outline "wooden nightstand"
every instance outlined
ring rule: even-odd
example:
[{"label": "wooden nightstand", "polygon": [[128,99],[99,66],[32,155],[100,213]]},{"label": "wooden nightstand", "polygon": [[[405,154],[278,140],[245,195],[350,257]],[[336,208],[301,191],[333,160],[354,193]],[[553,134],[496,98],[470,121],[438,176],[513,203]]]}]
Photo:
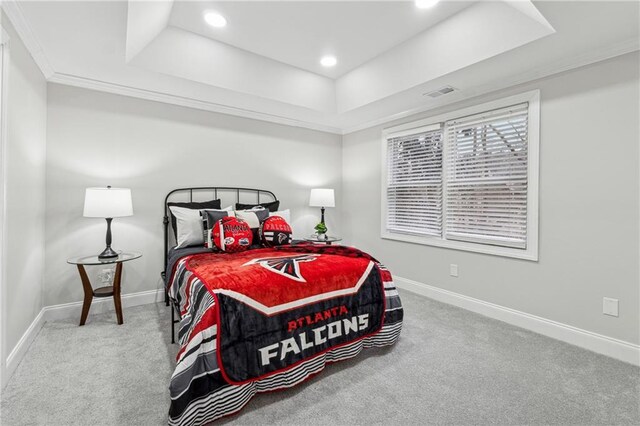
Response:
[{"label": "wooden nightstand", "polygon": [[[67,263],[77,265],[84,291],[84,299],[80,323],[80,327],[85,324],[93,298],[109,297],[113,296],[117,319],[119,325],[123,324],[123,319],[121,301],[121,279],[123,263],[132,260],[140,258],[143,254],[135,252],[122,252],[116,258],[100,260],[97,255],[72,258],[67,260]],[[113,280],[112,285],[93,289],[85,269],[85,265],[95,266],[104,265],[109,265],[116,264],[116,268]]]},{"label": "wooden nightstand", "polygon": [[342,238],[338,237],[326,236],[323,238],[319,238],[315,235],[312,235],[307,237],[303,238],[305,241],[317,243],[324,243],[328,245],[332,245],[332,243],[342,241]]}]

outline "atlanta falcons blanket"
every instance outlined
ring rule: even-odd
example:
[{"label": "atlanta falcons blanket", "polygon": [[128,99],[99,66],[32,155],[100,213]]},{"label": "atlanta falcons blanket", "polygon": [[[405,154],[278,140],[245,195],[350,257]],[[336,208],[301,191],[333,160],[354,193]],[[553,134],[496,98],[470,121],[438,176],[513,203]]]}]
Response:
[{"label": "atlanta falcons blanket", "polygon": [[321,371],[327,362],[334,362],[355,356],[365,347],[391,345],[398,339],[402,324],[403,310],[390,273],[371,256],[354,248],[311,244],[300,244],[273,248],[251,250],[235,254],[205,253],[187,255],[177,262],[168,281],[168,290],[181,315],[179,330],[180,349],[170,387],[171,401],[169,425],[200,425],[240,410],[255,393],[290,387]]}]

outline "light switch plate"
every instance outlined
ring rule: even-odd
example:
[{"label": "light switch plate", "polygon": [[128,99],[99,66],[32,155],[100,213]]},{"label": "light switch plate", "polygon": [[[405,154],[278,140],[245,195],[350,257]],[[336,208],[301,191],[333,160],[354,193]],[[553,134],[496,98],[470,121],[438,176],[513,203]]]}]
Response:
[{"label": "light switch plate", "polygon": [[603,314],[612,316],[617,317],[619,316],[619,303],[618,299],[616,299],[604,297],[603,300]]},{"label": "light switch plate", "polygon": [[450,275],[453,277],[458,277],[458,265],[456,264],[450,264]]}]

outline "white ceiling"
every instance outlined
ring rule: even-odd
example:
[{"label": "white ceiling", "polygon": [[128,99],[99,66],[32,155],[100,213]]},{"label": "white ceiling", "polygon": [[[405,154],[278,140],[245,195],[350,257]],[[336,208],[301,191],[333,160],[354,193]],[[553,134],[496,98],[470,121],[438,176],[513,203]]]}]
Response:
[{"label": "white ceiling", "polygon": [[[3,1],[2,6],[49,81],[326,131],[343,133],[439,106],[639,49],[638,2],[513,1],[471,2],[442,2],[432,9],[419,10],[410,2],[290,2],[78,1]],[[228,26],[218,31],[203,25],[202,10],[216,10],[226,15]],[[339,65],[329,72],[320,67],[317,60],[328,49],[338,57]],[[425,97],[424,93],[449,84],[459,90],[436,99]]]},{"label": "white ceiling", "polygon": [[[176,1],[173,6],[169,21],[170,25],[300,68],[332,78],[336,78],[469,6],[473,2],[461,1],[444,3],[433,9],[417,9],[411,1],[382,2],[378,1],[337,2],[327,1],[270,2],[225,1],[221,2],[205,1],[198,2]],[[216,11],[227,18],[229,24],[224,28],[213,28],[204,21],[203,16],[206,11]],[[338,64],[332,68],[322,67],[319,62],[323,55],[337,56]]]}]

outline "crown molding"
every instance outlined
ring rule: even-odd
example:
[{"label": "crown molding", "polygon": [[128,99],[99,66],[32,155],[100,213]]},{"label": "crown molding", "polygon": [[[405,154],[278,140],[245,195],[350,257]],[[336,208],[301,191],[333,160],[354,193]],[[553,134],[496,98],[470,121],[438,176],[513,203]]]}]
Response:
[{"label": "crown molding", "polygon": [[14,0],[1,0],[0,6],[11,22],[19,36],[36,63],[45,78],[48,79],[55,73],[43,50],[41,45],[25,18],[18,1]]},{"label": "crown molding", "polygon": [[452,104],[500,90],[532,82],[537,80],[630,53],[640,50],[640,41],[632,38],[610,47],[592,51],[588,53],[575,56],[543,67],[533,68],[527,73],[507,80],[501,80],[499,84],[490,84],[478,87],[471,93],[467,92],[466,96],[459,97],[440,104],[414,108],[376,120],[368,121],[358,125],[342,128],[298,120],[272,114],[246,109],[155,91],[128,86],[72,75],[54,72],[47,80],[51,82],[159,102],[264,121],[336,134],[344,135],[376,126],[385,124],[417,114],[426,112]]},{"label": "crown molding", "polygon": [[339,128],[298,120],[286,117],[253,110],[229,106],[182,96],[174,95],[162,92],[144,89],[73,75],[55,72],[48,80],[49,82],[89,89],[136,98],[208,111],[279,124],[341,135],[343,131]]},{"label": "crown molding", "polygon": [[417,114],[423,113],[455,103],[500,90],[527,83],[592,64],[640,50],[640,41],[634,38],[630,38],[612,46],[590,51],[585,54],[581,54],[544,66],[530,69],[530,71],[510,79],[502,80],[498,83],[487,84],[474,89],[472,94],[467,91],[465,96],[435,105],[414,108],[395,114],[378,119],[365,122],[358,125],[347,127],[342,130],[343,135],[385,124]]}]

